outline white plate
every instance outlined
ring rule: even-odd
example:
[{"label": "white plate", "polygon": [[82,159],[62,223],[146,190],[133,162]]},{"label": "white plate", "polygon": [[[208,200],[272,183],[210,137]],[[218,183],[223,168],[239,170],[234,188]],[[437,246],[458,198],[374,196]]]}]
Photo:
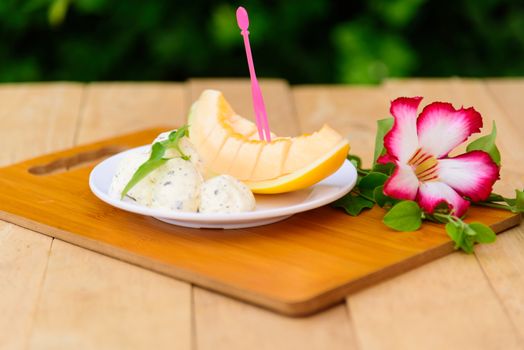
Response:
[{"label": "white plate", "polygon": [[306,189],[288,193],[271,195],[256,195],[256,207],[254,211],[230,214],[181,212],[156,209],[143,206],[135,203],[130,200],[120,200],[109,196],[108,191],[114,174],[121,159],[132,153],[147,151],[149,146],[142,146],[115,155],[103,161],[94,168],[90,174],[89,183],[92,192],[101,200],[120,209],[135,213],[153,217],[165,222],[181,226],[196,228],[218,228],[229,229],[251,227],[269,224],[282,220],[294,214],[320,207],[338,199],[348,193],[355,185],[357,178],[356,168],[347,160],[335,173],[322,181]]}]

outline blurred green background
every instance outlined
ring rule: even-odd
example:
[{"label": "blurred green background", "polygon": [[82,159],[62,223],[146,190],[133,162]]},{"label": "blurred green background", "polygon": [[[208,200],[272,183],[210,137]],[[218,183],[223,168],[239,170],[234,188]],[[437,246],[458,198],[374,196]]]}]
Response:
[{"label": "blurred green background", "polygon": [[262,77],[283,77],[294,83],[376,83],[388,77],[421,76],[427,77],[452,76],[524,76],[524,0],[457,0],[453,1],[411,0],[330,1],[326,0],[278,1],[251,0],[243,3],[222,1],[184,0],[0,0],[0,80],[6,82],[64,80],[92,81],[111,80],[184,80],[189,77],[248,76],[242,40],[236,24],[235,9],[242,4],[250,13],[251,42],[258,75]]}]

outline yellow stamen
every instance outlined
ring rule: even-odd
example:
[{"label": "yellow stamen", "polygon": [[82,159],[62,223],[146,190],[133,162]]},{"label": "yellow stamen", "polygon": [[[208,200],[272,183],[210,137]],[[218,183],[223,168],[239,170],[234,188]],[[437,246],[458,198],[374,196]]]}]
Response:
[{"label": "yellow stamen", "polygon": [[424,182],[433,181],[438,180],[437,168],[438,164],[438,160],[434,157],[425,153],[420,149],[418,149],[407,163],[412,166],[419,181]]}]

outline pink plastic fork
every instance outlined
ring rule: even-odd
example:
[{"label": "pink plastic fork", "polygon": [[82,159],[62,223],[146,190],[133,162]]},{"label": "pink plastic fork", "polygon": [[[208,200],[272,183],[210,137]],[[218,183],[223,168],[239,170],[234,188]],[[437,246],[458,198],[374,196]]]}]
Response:
[{"label": "pink plastic fork", "polygon": [[242,7],[238,7],[236,12],[237,24],[241,30],[241,34],[243,37],[250,75],[253,103],[257,128],[260,139],[269,142],[271,141],[271,135],[264,102],[262,94],[256,75],[249,40],[249,33],[248,29],[249,25],[249,20],[247,11]]}]

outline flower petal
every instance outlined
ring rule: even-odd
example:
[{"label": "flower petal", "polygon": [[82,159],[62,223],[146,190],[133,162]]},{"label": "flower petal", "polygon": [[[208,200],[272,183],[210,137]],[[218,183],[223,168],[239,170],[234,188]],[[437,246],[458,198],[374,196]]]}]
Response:
[{"label": "flower petal", "polygon": [[493,184],[499,179],[499,168],[487,153],[482,151],[472,151],[453,158],[441,159],[438,166],[438,173],[440,180],[450,186],[462,195],[470,198],[474,201],[485,200],[492,191]]},{"label": "flower petal", "polygon": [[420,184],[417,201],[423,210],[429,213],[432,213],[440,203],[446,203],[455,216],[461,217],[469,207],[470,203],[459,195],[457,192],[448,185],[439,181],[432,181],[430,182],[424,182]]},{"label": "flower petal", "polygon": [[384,154],[378,157],[376,162],[379,164],[383,164],[384,165],[389,163],[393,163],[397,160],[389,154],[387,153]]},{"label": "flower petal", "polygon": [[384,193],[388,196],[399,199],[415,200],[418,190],[419,182],[411,166],[400,163],[398,164],[393,173],[384,185]]},{"label": "flower petal", "polygon": [[417,128],[420,147],[427,152],[438,158],[445,156],[454,148],[465,141],[471,134],[479,132],[483,124],[481,115],[472,107],[466,109],[462,108],[457,111],[450,103],[434,102],[424,108],[417,121]]},{"label": "flower petal", "polygon": [[419,146],[418,141],[416,124],[417,116],[417,109],[423,97],[416,97],[410,98],[402,97],[395,100],[391,103],[390,111],[394,118],[395,119],[393,127],[384,137],[384,145],[389,155],[397,159],[402,163],[406,163]]}]

